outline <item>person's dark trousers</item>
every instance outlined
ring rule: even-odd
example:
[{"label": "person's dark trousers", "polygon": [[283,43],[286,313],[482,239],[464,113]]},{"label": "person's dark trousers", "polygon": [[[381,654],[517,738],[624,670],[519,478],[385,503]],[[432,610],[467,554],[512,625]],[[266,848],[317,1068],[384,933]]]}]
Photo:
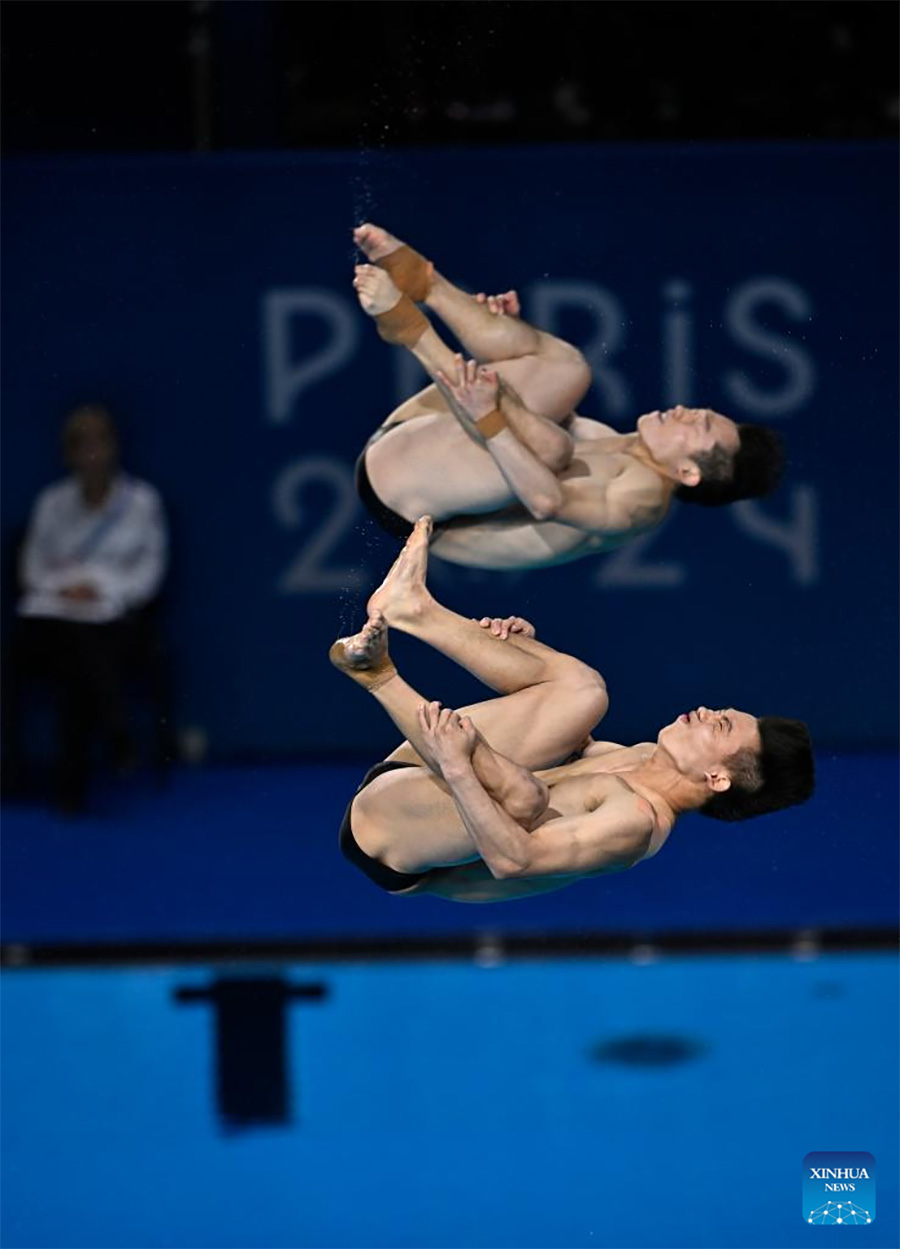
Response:
[{"label": "person's dark trousers", "polygon": [[35,617],[19,619],[12,637],[3,692],[4,730],[4,771],[7,776],[22,775],[21,729],[23,704],[29,682],[39,681],[50,687],[58,703],[58,743],[57,800],[64,809],[75,811],[85,806],[92,737],[98,731],[106,741],[116,766],[124,767],[132,760],[133,748],[127,724],[123,691],[124,672],[143,641],[139,619],[133,616],[101,624]]}]

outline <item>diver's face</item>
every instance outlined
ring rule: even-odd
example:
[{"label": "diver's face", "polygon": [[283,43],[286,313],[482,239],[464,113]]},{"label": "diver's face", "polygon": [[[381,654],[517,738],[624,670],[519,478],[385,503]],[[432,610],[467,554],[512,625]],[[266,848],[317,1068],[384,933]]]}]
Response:
[{"label": "diver's face", "polygon": [[694,780],[727,772],[725,761],[740,750],[748,749],[758,752],[761,747],[757,718],[749,713],[734,709],[714,710],[702,707],[679,715],[676,720],[661,730],[657,740],[671,756],[680,772]]},{"label": "diver's face", "polygon": [[693,465],[696,457],[718,446],[730,454],[735,454],[741,445],[737,424],[729,418],[711,409],[687,408],[680,405],[667,410],[647,413],[638,418],[637,429],[645,445],[656,462],[678,474],[685,464]]}]

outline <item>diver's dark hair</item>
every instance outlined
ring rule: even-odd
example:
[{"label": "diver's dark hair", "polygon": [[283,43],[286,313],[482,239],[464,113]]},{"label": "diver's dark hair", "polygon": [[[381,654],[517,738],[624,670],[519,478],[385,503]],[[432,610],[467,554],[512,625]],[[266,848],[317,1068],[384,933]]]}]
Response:
[{"label": "diver's dark hair", "polygon": [[743,499],[765,496],[773,491],[780,482],[784,461],[783,441],[774,431],[755,425],[743,424],[738,426],[740,445],[733,457],[719,443],[709,451],[692,457],[701,474],[701,480],[694,486],[679,485],[674,492],[679,501],[704,506],[719,506]]},{"label": "diver's dark hair", "polygon": [[768,813],[806,801],[813,793],[815,782],[814,758],[808,728],[803,721],[778,717],[764,717],[757,720],[762,748],[757,752],[748,748],[742,749],[724,761],[732,780],[729,790],[711,796],[700,810],[700,814],[726,821],[737,821]]}]

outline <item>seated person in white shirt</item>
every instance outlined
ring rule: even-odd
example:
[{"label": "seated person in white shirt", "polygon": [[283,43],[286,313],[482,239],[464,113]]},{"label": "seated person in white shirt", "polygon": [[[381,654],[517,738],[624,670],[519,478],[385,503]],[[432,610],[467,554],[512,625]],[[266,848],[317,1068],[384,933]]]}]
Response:
[{"label": "seated person in white shirt", "polygon": [[163,504],[155,488],[120,471],[117,430],[107,409],[95,404],[80,406],[66,419],[62,434],[63,453],[72,475],[42,490],[34,505],[22,552],[20,573],[24,592],[19,602],[4,701],[6,722],[4,770],[6,777],[22,775],[18,728],[23,676],[39,677],[51,683],[59,699],[59,805],[68,812],[78,811],[85,805],[91,733],[98,729],[110,747],[115,765],[124,768],[132,762],[134,753],[123,697],[123,675],[147,637],[141,610],[158,595],[167,566],[167,535]]}]

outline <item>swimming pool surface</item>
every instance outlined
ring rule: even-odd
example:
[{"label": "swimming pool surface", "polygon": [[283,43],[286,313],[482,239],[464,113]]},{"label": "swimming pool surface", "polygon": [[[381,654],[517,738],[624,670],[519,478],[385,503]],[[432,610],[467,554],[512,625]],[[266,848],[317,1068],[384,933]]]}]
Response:
[{"label": "swimming pool surface", "polygon": [[[342,963],[109,970],[9,970],[3,973],[3,1245],[8,1249],[225,1249],[327,1247],[441,1249],[603,1246],[714,1249],[839,1245],[897,1247],[898,978],[894,955],[875,952],[796,959],[786,955],[665,957],[653,962],[589,958],[476,965],[472,962]],[[285,1032],[289,1096],[284,1124],[241,1128],[224,1122],[214,1072],[217,1027],[209,1002],[183,999],[220,981],[261,978],[321,988],[322,997],[287,1002]],[[877,1216],[870,1226],[824,1228],[803,1223],[800,1170],[805,1154],[817,1151],[869,1151],[877,1161]],[[266,1080],[266,1043],[249,1028],[230,1038],[231,1060]]]}]

